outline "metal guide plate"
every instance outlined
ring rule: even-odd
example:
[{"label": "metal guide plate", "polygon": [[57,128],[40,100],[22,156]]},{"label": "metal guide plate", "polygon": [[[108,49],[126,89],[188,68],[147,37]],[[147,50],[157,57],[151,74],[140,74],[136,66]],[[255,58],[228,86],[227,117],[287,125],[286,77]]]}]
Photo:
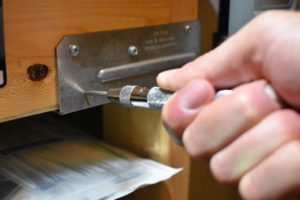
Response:
[{"label": "metal guide plate", "polygon": [[96,90],[104,91],[110,88],[121,87],[128,84],[146,86],[150,87],[155,85],[155,78],[158,72],[168,69],[179,67],[194,59],[199,55],[200,37],[200,29],[198,21],[180,23],[119,30],[72,35],[68,35],[63,38],[56,48],[58,81],[59,105],[60,113],[64,114],[108,103],[107,97],[95,96],[85,96],[83,91]]}]

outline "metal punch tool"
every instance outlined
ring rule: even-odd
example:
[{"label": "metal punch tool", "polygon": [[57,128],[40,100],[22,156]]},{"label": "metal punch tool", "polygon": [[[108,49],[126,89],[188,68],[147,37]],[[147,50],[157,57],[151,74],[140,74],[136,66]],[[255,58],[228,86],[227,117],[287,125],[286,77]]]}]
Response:
[{"label": "metal punch tool", "polygon": [[[138,86],[131,85],[127,85],[120,88],[116,88],[110,89],[106,91],[96,91],[98,90],[90,91],[85,91],[84,94],[87,95],[96,95],[105,96],[112,102],[118,103],[128,107],[139,107],[144,108],[161,109],[168,100],[171,97],[172,93],[161,89],[158,87],[154,87],[150,88]],[[225,95],[232,93],[232,90],[221,90],[216,93],[215,98],[218,98]]]}]

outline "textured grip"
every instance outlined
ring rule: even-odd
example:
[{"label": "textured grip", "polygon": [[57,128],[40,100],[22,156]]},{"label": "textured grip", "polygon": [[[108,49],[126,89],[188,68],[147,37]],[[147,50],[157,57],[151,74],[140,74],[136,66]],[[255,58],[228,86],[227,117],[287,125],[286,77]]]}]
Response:
[{"label": "textured grip", "polygon": [[159,109],[161,109],[168,99],[170,98],[171,94],[163,91],[158,87],[154,87],[150,89],[147,95],[147,101],[149,105],[150,108]]},{"label": "textured grip", "polygon": [[122,105],[128,106],[132,106],[131,101],[131,96],[132,92],[136,86],[130,85],[126,85],[128,86],[125,86],[121,89],[119,97],[119,100]]},{"label": "textured grip", "polygon": [[[162,90],[158,87],[154,87],[149,90],[150,91],[144,89],[144,87],[141,87],[132,85],[128,85],[123,87],[120,91],[119,96],[119,101],[122,105],[132,107],[152,108],[153,109],[161,109],[171,96],[172,94]],[[232,90],[221,90],[216,93],[215,99],[216,99],[229,94],[232,93]],[[147,96],[144,96],[146,91],[147,93],[148,91]]]}]

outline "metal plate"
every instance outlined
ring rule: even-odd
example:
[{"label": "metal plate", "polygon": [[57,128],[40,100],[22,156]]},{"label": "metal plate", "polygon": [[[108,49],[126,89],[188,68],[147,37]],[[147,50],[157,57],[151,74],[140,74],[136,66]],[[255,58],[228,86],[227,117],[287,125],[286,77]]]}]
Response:
[{"label": "metal plate", "polygon": [[116,87],[120,87],[128,84],[146,86],[150,87],[155,85],[155,78],[158,72],[176,67],[180,67],[189,61],[194,59],[199,55],[200,37],[200,30],[198,22],[186,22],[180,23],[122,30],[109,31],[65,36],[59,44],[56,50],[57,56],[59,103],[60,114],[64,114],[103,104],[108,103],[107,98],[88,96],[83,95],[83,91],[94,90],[105,90]]}]

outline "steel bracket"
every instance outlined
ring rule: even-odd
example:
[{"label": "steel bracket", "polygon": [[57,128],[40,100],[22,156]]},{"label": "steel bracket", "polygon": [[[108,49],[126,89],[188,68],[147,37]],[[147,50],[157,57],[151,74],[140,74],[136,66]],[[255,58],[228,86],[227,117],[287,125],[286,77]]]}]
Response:
[{"label": "steel bracket", "polygon": [[151,87],[155,85],[155,78],[158,72],[169,69],[179,67],[194,59],[199,55],[200,38],[200,28],[198,22],[187,22],[138,28],[108,31],[65,36],[58,45],[56,49],[58,81],[59,105],[60,113],[64,114],[107,103],[109,103],[105,97],[86,97],[83,92],[89,90],[106,90],[110,88],[119,87],[129,84],[132,84]]}]

